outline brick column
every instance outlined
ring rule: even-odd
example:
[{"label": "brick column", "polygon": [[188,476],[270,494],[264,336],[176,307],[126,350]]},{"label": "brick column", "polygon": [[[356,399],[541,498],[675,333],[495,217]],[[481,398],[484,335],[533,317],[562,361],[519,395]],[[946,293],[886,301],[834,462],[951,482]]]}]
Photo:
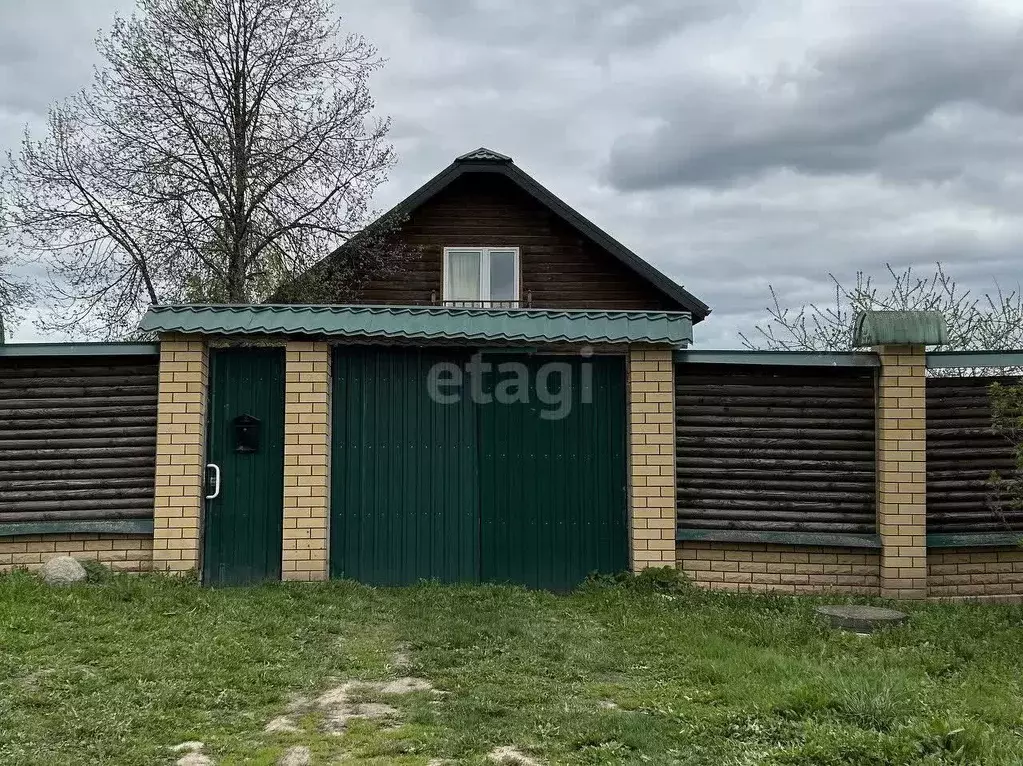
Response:
[{"label": "brick column", "polygon": [[203,495],[206,408],[208,377],[208,350],[203,338],[180,336],[164,336],[160,346],[155,502],[154,511],[153,568],[158,571],[183,573],[199,567]]},{"label": "brick column", "polygon": [[325,580],[328,576],[330,414],[329,395],[331,384],[329,347],[325,342],[288,341],[286,351],[286,387],[284,497],[282,576],[284,580]]},{"label": "brick column", "polygon": [[673,350],[667,349],[631,348],[628,361],[629,436],[629,516],[632,570],[637,572],[649,567],[676,566],[676,519],[674,373]]},{"label": "brick column", "polygon": [[925,359],[923,346],[881,346],[876,349],[881,361],[878,396],[877,425],[877,522],[882,544],[881,563],[881,596],[911,599],[927,597],[927,572],[925,486],[926,475],[925,398]]}]

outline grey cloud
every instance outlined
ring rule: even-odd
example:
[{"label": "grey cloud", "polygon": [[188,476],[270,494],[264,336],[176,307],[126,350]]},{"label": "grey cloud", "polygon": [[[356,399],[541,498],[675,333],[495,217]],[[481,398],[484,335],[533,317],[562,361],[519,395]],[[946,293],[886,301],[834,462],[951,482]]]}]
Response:
[{"label": "grey cloud", "polygon": [[596,57],[623,48],[656,44],[688,26],[712,21],[740,11],[753,3],[729,0],[576,0],[569,2],[486,0],[450,0],[416,4],[416,11],[429,21],[436,34],[464,39],[477,39],[496,46],[543,47],[566,46],[578,50],[581,45],[589,46],[588,53]]},{"label": "grey cloud", "polygon": [[825,183],[787,171],[773,173],[755,183],[720,189],[664,189],[626,195],[630,203],[597,218],[645,257],[714,307],[714,314],[696,328],[696,341],[701,348],[736,347],[736,333],[765,318],[770,285],[774,285],[784,305],[799,306],[807,302],[828,303],[834,299],[828,276],[829,272],[852,284],[859,269],[883,280],[887,262],[899,271],[909,266],[928,274],[940,260],[965,290],[991,290],[995,280],[1012,290],[1020,281],[1019,254],[1023,244],[1023,217],[998,215],[984,205],[964,199],[958,184],[909,189],[879,184],[871,177],[833,178]]},{"label": "grey cloud", "polygon": [[28,64],[35,63],[39,54],[36,46],[32,44],[31,39],[15,28],[5,27],[0,30],[0,67],[9,67],[14,68]]},{"label": "grey cloud", "polygon": [[115,11],[129,12],[134,4],[128,0],[89,0],[88,4],[70,0],[46,0],[42,2],[20,3],[15,11],[9,2],[0,12],[0,96],[4,110],[18,112],[29,117],[38,117],[45,114],[54,99],[65,98],[90,81],[91,67],[95,60],[94,38],[101,27],[109,27]]},{"label": "grey cloud", "polygon": [[[771,78],[735,80],[701,78],[691,82],[661,83],[666,92],[656,129],[624,134],[611,150],[608,172],[611,183],[623,190],[672,186],[732,183],[783,166],[816,176],[884,170],[885,160],[898,161],[909,133],[926,125],[944,107],[970,103],[1000,113],[1019,114],[1023,108],[1023,75],[1018,66],[1022,46],[1018,26],[964,5],[899,3],[867,18],[846,40],[817,49],[802,66],[780,69]],[[946,154],[931,153],[930,161],[902,171],[923,177],[950,176],[962,169]],[[958,129],[961,138],[971,137],[968,124]]]}]

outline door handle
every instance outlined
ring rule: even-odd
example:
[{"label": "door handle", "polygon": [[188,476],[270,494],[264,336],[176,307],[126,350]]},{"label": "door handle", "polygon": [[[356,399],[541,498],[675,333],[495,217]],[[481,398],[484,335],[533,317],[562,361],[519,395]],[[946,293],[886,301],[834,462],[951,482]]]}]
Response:
[{"label": "door handle", "polygon": [[219,466],[213,462],[206,465],[207,470],[213,469],[214,475],[214,489],[212,494],[206,495],[205,499],[210,500],[215,499],[219,496],[221,487],[221,472]]}]

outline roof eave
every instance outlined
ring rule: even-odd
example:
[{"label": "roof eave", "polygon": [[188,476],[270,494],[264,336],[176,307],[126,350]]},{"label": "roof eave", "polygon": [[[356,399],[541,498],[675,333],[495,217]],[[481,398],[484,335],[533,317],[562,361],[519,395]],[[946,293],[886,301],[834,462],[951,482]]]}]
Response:
[{"label": "roof eave", "polygon": [[595,242],[613,255],[690,313],[695,324],[707,317],[712,309],[685,289],[579,213],[514,164],[509,164],[490,169],[490,172],[497,172],[510,178],[532,195],[554,211],[573,227],[583,232]]},{"label": "roof eave", "polygon": [[143,318],[141,328],[147,332],[204,335],[280,336],[298,335],[350,339],[379,339],[438,342],[458,344],[547,344],[618,345],[649,344],[681,348],[692,342],[692,324],[690,314],[683,312],[631,312],[588,310],[524,310],[452,309],[416,306],[273,306],[177,305],[152,307]]}]

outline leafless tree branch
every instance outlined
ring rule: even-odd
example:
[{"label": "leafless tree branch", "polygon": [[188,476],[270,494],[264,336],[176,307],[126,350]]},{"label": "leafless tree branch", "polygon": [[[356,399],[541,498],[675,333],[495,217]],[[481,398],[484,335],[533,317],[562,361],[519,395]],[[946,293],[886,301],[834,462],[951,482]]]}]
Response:
[{"label": "leafless tree branch", "polygon": [[[110,338],[130,335],[148,304],[192,300],[244,303],[266,300],[367,224],[370,198],[395,159],[386,138],[389,122],[375,118],[368,82],[381,63],[375,49],[360,36],[345,33],[328,0],[139,0],[132,18],[118,18],[97,44],[104,62],[90,87],[51,110],[46,132],[39,140],[28,135],[0,172],[0,231],[6,246],[45,263],[49,277],[43,291],[54,309],[42,320],[45,329]],[[330,270],[330,288],[301,282],[321,299],[353,298],[353,285],[372,273],[399,270],[408,253],[380,232]],[[0,277],[0,301],[13,306],[27,294]]]},{"label": "leafless tree branch", "polygon": [[739,333],[745,347],[752,350],[844,351],[852,348],[852,323],[856,312],[867,310],[897,310],[938,311],[945,317],[949,341],[939,350],[1017,350],[1023,348],[1023,299],[1018,288],[1007,293],[996,283],[992,290],[977,296],[960,288],[939,262],[931,275],[920,277],[910,267],[900,272],[886,264],[887,277],[880,287],[873,277],[859,272],[853,286],[845,286],[833,275],[829,275],[834,286],[834,302],[827,305],[808,304],[797,308],[784,307],[773,286],[767,320],[754,326],[752,333]]}]

